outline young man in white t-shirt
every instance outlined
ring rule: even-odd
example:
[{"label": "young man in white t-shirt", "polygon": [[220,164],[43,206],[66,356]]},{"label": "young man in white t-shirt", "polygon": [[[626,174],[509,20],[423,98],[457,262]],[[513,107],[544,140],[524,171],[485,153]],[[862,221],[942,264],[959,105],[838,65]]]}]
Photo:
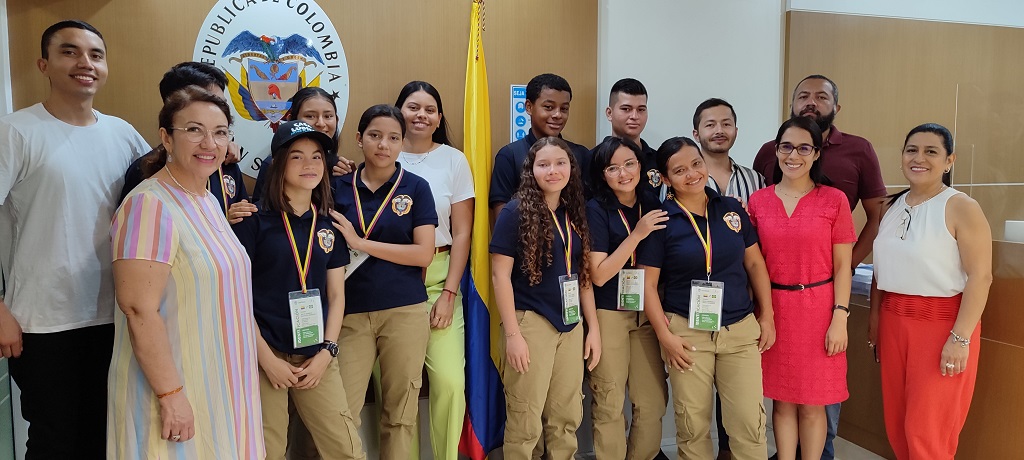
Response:
[{"label": "young man in white t-shirt", "polygon": [[94,27],[82,21],[61,21],[43,32],[38,69],[50,82],[50,94],[45,101],[0,118],[0,201],[13,225],[6,291],[0,306],[0,353],[10,360],[10,373],[22,391],[22,414],[29,423],[27,458],[105,458],[107,375],[112,350],[114,302],[109,229],[126,167],[149,149],[145,141],[126,121],[93,110],[93,99],[108,77],[104,38]]}]

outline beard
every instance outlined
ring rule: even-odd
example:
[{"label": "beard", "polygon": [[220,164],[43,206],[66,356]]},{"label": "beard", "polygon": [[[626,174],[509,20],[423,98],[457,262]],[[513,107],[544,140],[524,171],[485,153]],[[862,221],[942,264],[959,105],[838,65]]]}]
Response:
[{"label": "beard", "polygon": [[809,117],[813,114],[813,119],[822,133],[829,129],[834,121],[836,115],[834,108],[828,115],[823,115],[815,109],[815,110],[802,111],[799,115],[795,111],[791,115],[792,119],[801,116],[805,116]]}]

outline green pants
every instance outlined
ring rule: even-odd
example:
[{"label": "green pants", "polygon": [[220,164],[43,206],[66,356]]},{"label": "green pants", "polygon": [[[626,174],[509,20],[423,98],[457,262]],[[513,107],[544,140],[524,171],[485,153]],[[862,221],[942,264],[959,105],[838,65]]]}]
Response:
[{"label": "green pants", "polygon": [[[430,436],[434,459],[456,459],[466,411],[465,386],[465,324],[462,305],[462,294],[455,297],[452,324],[444,329],[431,329],[425,361],[429,391]],[[449,252],[442,252],[435,255],[433,261],[427,269],[425,281],[428,297],[427,303],[429,308],[444,294],[442,290],[448,273],[449,261]],[[410,459],[419,460],[419,429],[409,455]],[[379,365],[374,368],[374,385],[377,395],[381,395]]]}]

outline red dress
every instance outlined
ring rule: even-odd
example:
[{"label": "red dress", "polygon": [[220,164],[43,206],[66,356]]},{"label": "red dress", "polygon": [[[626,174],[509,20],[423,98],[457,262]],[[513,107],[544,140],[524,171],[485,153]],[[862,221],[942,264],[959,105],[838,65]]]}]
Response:
[{"label": "red dress", "polygon": [[[777,336],[777,342],[762,355],[764,395],[771,399],[806,405],[828,405],[846,400],[849,396],[846,377],[847,365],[845,352],[828,358],[826,351],[826,333],[833,315],[834,285],[830,283],[799,291],[771,290]],[[833,275],[833,244],[856,242],[849,203],[843,192],[831,187],[819,186],[800,199],[791,216],[787,216],[782,200],[775,194],[775,185],[753,193],[748,205],[751,222],[756,227],[769,276],[773,283],[787,285],[808,284],[826,280]]]}]

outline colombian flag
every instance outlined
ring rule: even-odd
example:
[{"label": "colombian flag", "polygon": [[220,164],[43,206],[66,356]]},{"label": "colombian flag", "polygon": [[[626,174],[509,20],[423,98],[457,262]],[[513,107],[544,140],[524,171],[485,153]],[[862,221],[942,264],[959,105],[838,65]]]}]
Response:
[{"label": "colombian flag", "polygon": [[502,337],[497,313],[492,315],[489,307],[494,305],[488,245],[490,238],[488,192],[492,163],[488,90],[482,36],[482,0],[474,0],[472,5],[466,79],[464,121],[464,149],[473,173],[476,199],[469,266],[462,281],[466,327],[467,412],[460,444],[460,452],[474,460],[485,459],[488,452],[502,445],[505,417],[505,401],[497,366],[503,361],[493,344]]}]

